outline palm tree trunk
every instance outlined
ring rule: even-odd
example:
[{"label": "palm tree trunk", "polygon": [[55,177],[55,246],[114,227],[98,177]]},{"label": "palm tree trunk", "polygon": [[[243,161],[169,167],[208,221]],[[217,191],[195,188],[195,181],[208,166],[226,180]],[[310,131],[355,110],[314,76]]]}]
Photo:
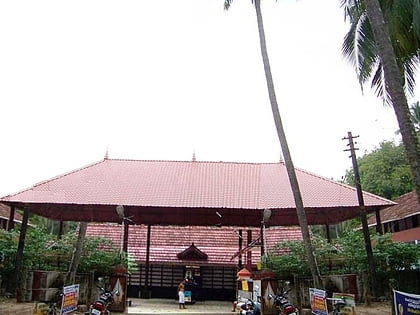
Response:
[{"label": "palm tree trunk", "polygon": [[389,94],[399,125],[406,154],[412,173],[415,188],[419,201],[420,199],[420,148],[419,141],[416,135],[414,126],[411,120],[410,111],[404,91],[401,74],[399,70],[390,37],[388,28],[385,22],[381,8],[378,0],[365,0],[366,10],[378,49],[378,53],[381,59],[387,93]]},{"label": "palm tree trunk", "polygon": [[74,284],[75,280],[75,278],[78,267],[82,253],[83,246],[86,234],[87,228],[87,222],[80,222],[79,226],[79,230],[77,242],[74,250],[67,277],[67,284]]},{"label": "palm tree trunk", "polygon": [[282,150],[291,188],[293,193],[299,224],[301,228],[302,235],[306,254],[309,264],[315,287],[321,288],[321,280],[319,270],[313,252],[308,225],[305,211],[299,185],[289,149],[280,114],[278,107],[271,71],[267,50],[260,4],[260,0],[254,0],[256,12],[259,34],[261,52],[263,60],[264,67],[268,91],[274,120],[279,140]]}]

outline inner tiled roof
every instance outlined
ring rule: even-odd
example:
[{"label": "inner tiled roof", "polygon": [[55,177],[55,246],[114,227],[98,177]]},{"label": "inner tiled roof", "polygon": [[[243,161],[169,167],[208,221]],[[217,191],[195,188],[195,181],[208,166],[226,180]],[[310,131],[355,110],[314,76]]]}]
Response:
[{"label": "inner tiled roof", "polygon": [[[195,261],[195,263],[211,265],[237,265],[238,258],[232,259],[239,249],[239,240],[237,232],[241,228],[237,227],[182,226],[151,226],[150,262],[164,264],[179,264],[194,263],[193,261],[186,261],[178,259],[177,254],[184,251],[193,243],[199,250],[208,255],[208,259],[205,261],[201,260]],[[129,238],[128,243],[128,253],[134,257],[137,262],[145,262],[146,254],[147,226],[143,225],[130,225],[128,234]],[[276,243],[286,240],[302,240],[300,228],[296,227],[282,227],[278,226],[266,229],[267,249],[272,249]],[[120,246],[121,236],[121,225],[115,224],[88,224],[87,236],[98,236],[105,237],[112,240],[116,246]],[[247,230],[252,230],[252,240],[256,239],[260,234],[260,228],[242,228],[243,243],[242,247],[246,247]],[[260,247],[256,247],[253,255],[253,263],[260,259]]]}]

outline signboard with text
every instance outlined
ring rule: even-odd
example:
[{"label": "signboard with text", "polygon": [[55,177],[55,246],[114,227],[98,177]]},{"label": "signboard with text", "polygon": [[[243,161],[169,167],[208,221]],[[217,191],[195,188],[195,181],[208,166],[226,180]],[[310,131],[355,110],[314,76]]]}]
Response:
[{"label": "signboard with text", "polygon": [[400,315],[405,315],[420,314],[420,295],[411,294],[399,291],[394,290],[394,298],[395,314]]},{"label": "signboard with text", "polygon": [[333,300],[336,299],[342,299],[345,304],[340,308],[340,312],[344,315],[354,315],[356,314],[355,307],[355,295],[353,294],[344,293],[340,293],[334,292],[332,298],[333,296]]},{"label": "signboard with text", "polygon": [[79,293],[79,284],[75,284],[73,285],[67,286],[63,288],[63,294],[62,307],[61,314],[66,314],[74,311],[77,310],[78,301]]},{"label": "signboard with text", "polygon": [[326,300],[326,291],[319,289],[313,288],[309,288],[310,301],[312,314],[319,315],[326,315],[328,314]]}]

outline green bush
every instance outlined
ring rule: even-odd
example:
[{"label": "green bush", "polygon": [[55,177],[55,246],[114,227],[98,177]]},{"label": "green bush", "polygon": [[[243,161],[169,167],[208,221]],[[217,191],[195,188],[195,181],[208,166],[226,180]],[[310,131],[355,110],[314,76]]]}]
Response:
[{"label": "green bush", "polygon": [[[72,231],[67,233],[60,239],[40,227],[28,228],[26,237],[22,263],[23,270],[50,270],[68,272],[69,266],[77,237],[76,232]],[[98,275],[106,275],[110,274],[114,266],[121,264],[132,270],[134,262],[125,255],[121,255],[119,247],[114,245],[110,240],[99,237],[86,237],[78,271],[82,273],[94,271]],[[12,283],[15,272],[15,266],[16,256],[19,238],[19,231],[7,231],[0,229],[0,273],[4,283]]]},{"label": "green bush", "polygon": [[[315,255],[321,275],[353,273],[360,274],[364,273],[368,271],[368,265],[363,236],[361,231],[352,231],[347,233],[342,237],[334,240],[329,244],[324,237],[316,236],[313,237],[313,247]],[[420,268],[420,246],[410,243],[400,243],[392,242],[389,234],[384,235],[374,234],[371,237],[377,275],[379,281],[385,281],[400,271],[414,270]],[[263,263],[265,267],[271,269],[279,277],[290,277],[294,274],[305,275],[310,275],[310,270],[304,252],[303,242],[299,241],[288,241],[277,244],[274,251],[267,255]]]}]

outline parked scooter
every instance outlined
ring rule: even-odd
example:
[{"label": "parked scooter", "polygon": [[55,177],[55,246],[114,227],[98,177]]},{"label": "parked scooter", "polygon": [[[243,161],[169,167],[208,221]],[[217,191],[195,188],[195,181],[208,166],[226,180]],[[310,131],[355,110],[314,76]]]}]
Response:
[{"label": "parked scooter", "polygon": [[257,301],[254,301],[250,299],[242,300],[239,296],[237,305],[236,306],[239,310],[239,314],[242,315],[261,315],[261,301],[259,296]]},{"label": "parked scooter", "polygon": [[89,311],[84,315],[92,314],[95,315],[109,315],[110,311],[108,309],[109,305],[113,303],[114,301],[114,295],[119,296],[119,292],[118,290],[112,291],[105,289],[101,287],[97,286],[100,290],[100,295],[98,299],[92,304],[91,303]]},{"label": "parked scooter", "polygon": [[288,292],[292,289],[290,288],[278,295],[271,295],[270,293],[269,298],[273,300],[273,304],[277,310],[278,310],[280,315],[299,315],[299,311],[298,310],[288,299]]}]

